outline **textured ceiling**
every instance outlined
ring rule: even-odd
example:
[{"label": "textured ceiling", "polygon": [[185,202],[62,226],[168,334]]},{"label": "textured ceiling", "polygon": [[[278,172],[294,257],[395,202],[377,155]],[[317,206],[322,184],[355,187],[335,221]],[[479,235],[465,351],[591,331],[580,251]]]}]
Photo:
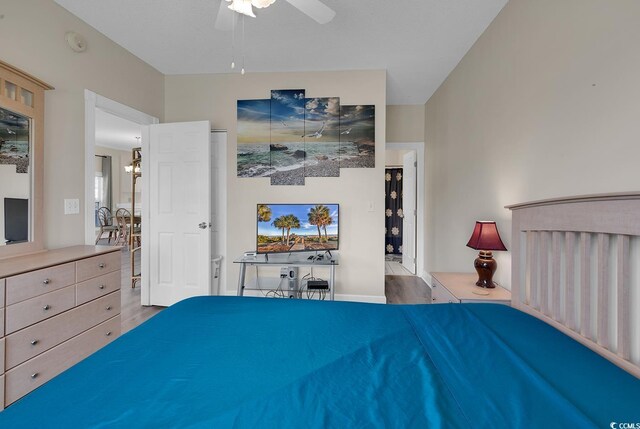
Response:
[{"label": "textured ceiling", "polygon": [[[499,12],[508,0],[322,0],[338,14],[329,24],[320,25],[283,0],[279,0],[269,8],[256,11],[258,17],[245,19],[245,65],[247,72],[316,71],[365,69],[387,69],[387,104],[423,104],[430,97]],[[213,29],[221,0],[54,0],[59,4],[164,74],[230,73],[232,32]],[[240,41],[236,39],[236,53],[240,52]]]},{"label": "textured ceiling", "polygon": [[140,146],[139,140],[135,137],[141,137],[141,127],[140,125],[105,112],[96,108],[96,116],[95,131],[96,145],[118,150],[130,151],[135,147]]}]

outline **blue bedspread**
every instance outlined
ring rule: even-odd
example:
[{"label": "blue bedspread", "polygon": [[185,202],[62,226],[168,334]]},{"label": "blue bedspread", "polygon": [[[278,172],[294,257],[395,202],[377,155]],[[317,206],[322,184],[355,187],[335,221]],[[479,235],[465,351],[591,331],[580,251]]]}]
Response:
[{"label": "blue bedspread", "polygon": [[0,427],[131,428],[137,427],[276,428],[424,428],[608,428],[611,422],[640,422],[640,381],[542,322],[508,307],[488,304],[454,305],[390,305],[226,297],[202,297],[185,300],[166,310],[7,408],[0,416]]}]

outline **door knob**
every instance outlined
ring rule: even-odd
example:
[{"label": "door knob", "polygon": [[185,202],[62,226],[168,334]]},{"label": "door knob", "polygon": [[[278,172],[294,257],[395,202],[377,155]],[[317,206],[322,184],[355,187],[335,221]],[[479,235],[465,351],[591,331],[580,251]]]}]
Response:
[{"label": "door knob", "polygon": [[206,222],[202,222],[198,225],[200,229],[206,229],[208,225],[207,224]]}]

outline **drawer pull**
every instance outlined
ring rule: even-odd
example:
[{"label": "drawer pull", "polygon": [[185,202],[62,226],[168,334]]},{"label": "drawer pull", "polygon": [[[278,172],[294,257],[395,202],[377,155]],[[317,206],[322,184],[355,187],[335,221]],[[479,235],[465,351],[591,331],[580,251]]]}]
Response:
[{"label": "drawer pull", "polygon": [[33,340],[29,343],[33,346],[34,346],[39,343],[39,340],[35,339]]},{"label": "drawer pull", "polygon": [[44,306],[43,309],[45,311],[49,310],[51,308],[50,305],[49,306],[48,304]]},{"label": "drawer pull", "polygon": [[110,331],[109,330],[106,334],[106,336],[111,336],[112,332]]},{"label": "drawer pull", "polygon": [[112,308],[110,305],[106,307],[106,310],[111,310]]},{"label": "drawer pull", "polygon": [[433,296],[432,301],[436,301],[436,298],[434,297]]},{"label": "drawer pull", "polygon": [[37,378],[39,375],[39,374],[37,371],[36,373],[32,373],[30,377],[33,379]]},{"label": "drawer pull", "polygon": [[102,284],[98,286],[101,290],[105,288],[105,285]]},{"label": "drawer pull", "polygon": [[105,266],[105,263],[101,263],[97,266],[101,269],[105,268],[106,264]]},{"label": "drawer pull", "polygon": [[47,278],[43,280],[43,284],[46,285],[50,284],[50,279]]}]

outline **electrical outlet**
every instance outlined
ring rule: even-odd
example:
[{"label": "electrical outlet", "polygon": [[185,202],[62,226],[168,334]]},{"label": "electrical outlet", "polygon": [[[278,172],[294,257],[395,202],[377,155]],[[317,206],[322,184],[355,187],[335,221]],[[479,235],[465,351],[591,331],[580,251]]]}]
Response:
[{"label": "electrical outlet", "polygon": [[74,214],[79,214],[80,210],[80,206],[79,199],[64,199],[64,211],[65,215]]}]

